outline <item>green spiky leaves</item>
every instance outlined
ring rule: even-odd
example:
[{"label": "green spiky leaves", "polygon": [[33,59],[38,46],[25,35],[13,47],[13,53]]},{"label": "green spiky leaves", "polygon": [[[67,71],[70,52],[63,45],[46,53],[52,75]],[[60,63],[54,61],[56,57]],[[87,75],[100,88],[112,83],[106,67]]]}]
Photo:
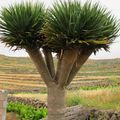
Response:
[{"label": "green spiky leaves", "polygon": [[11,47],[17,46],[16,47],[17,49],[21,48],[20,49],[28,47],[32,47],[36,48],[46,47],[51,49],[52,51],[57,52],[61,50],[61,49],[65,49],[74,48],[74,47],[91,49],[94,51],[96,51],[102,48],[106,50],[108,49],[110,43],[112,43],[116,37],[119,29],[119,25],[114,16],[112,16],[110,12],[103,8],[97,3],[93,4],[90,3],[92,2],[87,2],[83,5],[79,2],[77,0],[71,1],[68,0],[68,2],[58,2],[53,5],[53,8],[48,10],[47,17],[45,17],[46,13],[45,9],[43,4],[39,3],[30,3],[30,2],[13,5],[2,9],[0,17],[0,33],[2,36],[1,41],[7,45]]},{"label": "green spiky leaves", "polygon": [[118,28],[118,24],[116,20],[111,14],[111,13],[106,10],[106,9],[101,7],[98,3],[94,4],[91,4],[91,2],[87,2],[83,5],[81,5],[81,3],[77,1],[72,1],[74,2],[69,1],[67,2],[61,2],[54,4],[53,8],[49,10],[49,15],[47,19],[47,21],[43,30],[43,32],[45,35],[47,39],[46,42],[46,46],[50,47],[53,51],[58,51],[62,49],[67,49],[73,47],[86,48],[93,49],[93,51],[103,48],[107,50],[108,47],[110,43],[112,43],[114,39],[117,35],[119,27]]},{"label": "green spiky leaves", "polygon": [[19,48],[34,47],[41,47],[43,40],[43,36],[40,32],[41,28],[43,27],[45,12],[44,6],[43,4],[38,2],[39,3],[35,3],[25,2],[27,3],[23,3],[10,6],[7,8],[3,8],[1,12],[0,19],[0,32],[2,35],[1,41],[7,45],[11,47],[15,47],[14,46],[18,49]]}]

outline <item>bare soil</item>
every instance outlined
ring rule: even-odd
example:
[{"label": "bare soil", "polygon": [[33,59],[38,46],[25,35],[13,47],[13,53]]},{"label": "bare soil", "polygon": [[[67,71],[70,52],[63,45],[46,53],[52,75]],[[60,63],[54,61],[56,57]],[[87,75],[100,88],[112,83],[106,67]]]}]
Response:
[{"label": "bare soil", "polygon": [[18,120],[16,114],[12,112],[8,113],[7,112],[6,120]]}]

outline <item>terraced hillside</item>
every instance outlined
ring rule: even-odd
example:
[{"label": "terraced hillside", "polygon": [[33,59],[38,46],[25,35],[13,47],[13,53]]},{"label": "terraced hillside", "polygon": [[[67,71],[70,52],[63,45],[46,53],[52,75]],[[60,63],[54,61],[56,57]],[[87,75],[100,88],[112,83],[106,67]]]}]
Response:
[{"label": "terraced hillside", "polygon": [[[29,58],[18,58],[12,57],[0,56],[0,89],[4,89],[12,91],[28,91],[35,90],[33,91],[43,90],[45,89],[45,85],[43,82],[36,69]],[[116,86],[120,85],[120,59],[115,59],[111,60],[88,60],[88,61],[77,75],[74,80],[68,88],[69,89],[75,89],[80,87],[89,86],[111,86]]]}]

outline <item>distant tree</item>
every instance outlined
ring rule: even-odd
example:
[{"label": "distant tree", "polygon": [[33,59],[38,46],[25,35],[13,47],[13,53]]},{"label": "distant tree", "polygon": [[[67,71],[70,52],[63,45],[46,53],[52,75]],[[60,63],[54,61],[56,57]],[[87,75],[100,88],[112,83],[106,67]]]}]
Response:
[{"label": "distant tree", "polygon": [[[119,28],[118,22],[116,21],[115,17],[112,16],[110,12],[103,8],[97,3],[91,5],[91,2],[87,2],[83,5],[77,1],[60,2],[54,4],[52,9],[50,9],[46,12],[43,4],[39,3],[34,4],[29,2],[30,3],[23,3],[11,6],[7,8],[3,8],[1,12],[0,18],[0,31],[2,36],[1,41],[10,47],[16,47],[15,51],[16,50],[21,49],[25,49],[34,63],[37,69],[45,83],[48,89],[48,120],[65,120],[64,116],[65,100],[65,88],[70,84],[74,77],[82,66],[93,52],[95,53],[102,48],[108,52],[109,46],[117,36]],[[57,68],[55,69],[53,57],[52,53],[56,53],[58,61],[57,64]]]}]

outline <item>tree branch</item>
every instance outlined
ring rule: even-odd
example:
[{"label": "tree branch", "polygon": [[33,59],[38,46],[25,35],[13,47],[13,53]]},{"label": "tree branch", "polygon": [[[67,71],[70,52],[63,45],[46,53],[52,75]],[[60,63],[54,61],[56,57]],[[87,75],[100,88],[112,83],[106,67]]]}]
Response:
[{"label": "tree branch", "polygon": [[36,49],[26,48],[26,50],[32,60],[36,67],[42,78],[47,86],[51,86],[52,84],[53,79],[52,78],[45,63],[41,53],[39,49]]},{"label": "tree branch", "polygon": [[78,54],[77,59],[73,66],[73,67],[70,73],[67,81],[66,86],[69,85],[79,70],[87,60],[91,54],[93,52],[91,51],[81,51],[79,55]]},{"label": "tree branch", "polygon": [[46,64],[50,73],[52,78],[56,77],[55,76],[55,70],[53,58],[51,51],[47,49],[43,49],[43,54],[44,52]]},{"label": "tree branch", "polygon": [[57,63],[56,73],[55,76],[54,81],[58,84],[59,75],[60,71],[61,64],[63,52],[63,49],[60,54],[59,52],[57,55],[58,62]]},{"label": "tree branch", "polygon": [[78,49],[71,49],[69,50],[64,50],[63,55],[61,60],[61,64],[59,70],[60,68],[58,75],[58,86],[61,88],[63,88],[65,85],[68,79],[70,73],[76,59],[77,59],[78,51],[79,53]]}]

